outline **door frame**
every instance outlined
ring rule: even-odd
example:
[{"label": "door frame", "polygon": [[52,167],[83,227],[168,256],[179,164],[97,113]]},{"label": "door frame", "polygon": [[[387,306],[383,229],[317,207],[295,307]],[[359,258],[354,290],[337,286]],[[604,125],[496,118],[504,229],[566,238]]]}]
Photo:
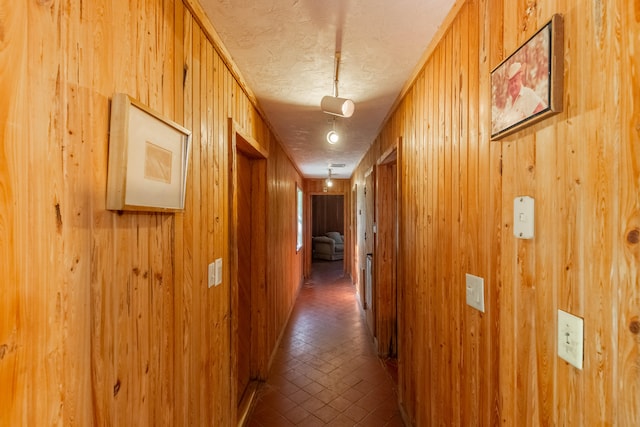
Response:
[{"label": "door frame", "polygon": [[[363,202],[362,207],[364,213],[362,235],[363,249],[363,255],[360,268],[363,282],[361,299],[361,303],[364,310],[365,318],[368,327],[378,348],[377,339],[377,313],[378,300],[376,286],[376,234],[376,183],[377,169],[376,165],[372,165],[364,174]],[[367,263],[369,254],[372,254],[372,269],[370,277],[367,276]]]},{"label": "door frame", "polygon": [[[253,138],[243,132],[240,126],[230,117],[228,123],[229,153],[229,221],[230,309],[231,313],[230,332],[230,350],[232,411],[237,413],[236,419],[239,426],[243,425],[246,419],[257,389],[257,381],[266,379],[268,367],[268,354],[265,341],[267,320],[266,287],[267,220],[266,215],[267,183],[267,164],[268,152]],[[238,377],[238,317],[242,314],[239,307],[238,270],[239,266],[238,251],[238,178],[237,156],[238,151],[250,158],[252,165],[252,192],[251,259],[250,263],[252,272],[250,316],[251,314],[251,346],[257,350],[251,352],[250,367],[252,382],[249,386],[241,402],[236,402]]]},{"label": "door frame", "polygon": [[[398,328],[398,283],[399,240],[400,196],[400,182],[399,177],[401,140],[399,137],[397,143],[388,148],[379,158],[376,164],[375,187],[375,216],[376,232],[374,236],[374,252],[375,256],[374,273],[376,280],[375,292],[376,308],[375,315],[378,354],[393,357],[397,356]],[[390,199],[394,199],[390,206],[384,202]],[[395,165],[395,174],[390,171],[391,165]]]}]

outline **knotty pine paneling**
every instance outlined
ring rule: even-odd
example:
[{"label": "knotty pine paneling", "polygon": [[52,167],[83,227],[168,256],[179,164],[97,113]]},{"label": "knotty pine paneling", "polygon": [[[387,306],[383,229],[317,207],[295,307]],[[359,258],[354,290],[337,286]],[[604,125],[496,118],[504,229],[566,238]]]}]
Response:
[{"label": "knotty pine paneling", "polygon": [[[636,368],[640,356],[639,326],[640,168],[638,164],[640,82],[635,74],[638,62],[635,52],[640,41],[640,13],[634,2],[524,1],[481,0],[463,2],[451,22],[352,177],[352,187],[362,188],[367,170],[400,138],[398,174],[400,181],[399,205],[398,314],[399,397],[411,425],[637,425],[640,421],[640,375]],[[490,142],[490,70],[546,23],[553,13],[565,16],[564,111],[502,140]],[[556,356],[556,313],[559,308],[585,318],[584,370],[577,370]],[[531,240],[515,239],[512,232],[513,198],[524,194],[536,198],[536,237]],[[485,277],[485,314],[465,305],[464,276],[466,272]],[[357,251],[352,272],[365,261]]]},{"label": "knotty pine paneling", "polygon": [[[4,5],[0,14],[0,186],[1,262],[0,340],[0,425],[235,425],[236,402],[231,392],[234,369],[230,355],[228,120],[230,116],[270,154],[268,161],[267,230],[270,252],[281,261],[268,265],[266,338],[255,352],[259,360],[269,360],[295,299],[302,275],[302,256],[295,252],[295,182],[301,179],[252,102],[253,96],[232,71],[232,64],[211,41],[217,39],[195,2],[171,0],[28,1]],[[177,214],[112,212],[105,209],[110,96],[115,92],[126,92],[194,132],[185,210]],[[224,261],[222,286],[207,288],[207,264],[220,256]],[[290,217],[274,210],[276,206],[292,211]]]},{"label": "knotty pine paneling", "polygon": [[268,208],[267,215],[267,267],[266,306],[271,308],[268,313],[268,327],[266,345],[271,361],[276,352],[278,343],[298,294],[299,288],[302,284],[303,273],[304,251],[297,251],[297,194],[296,183],[301,183],[302,179],[297,170],[293,165],[280,145],[273,143],[270,150],[267,168],[267,183],[268,199],[266,204]]}]

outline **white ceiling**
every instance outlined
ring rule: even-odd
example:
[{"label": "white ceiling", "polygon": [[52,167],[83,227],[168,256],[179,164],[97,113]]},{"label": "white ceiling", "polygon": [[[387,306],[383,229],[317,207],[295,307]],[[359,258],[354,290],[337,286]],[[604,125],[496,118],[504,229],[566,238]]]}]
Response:
[{"label": "white ceiling", "polygon": [[[345,164],[344,168],[332,168],[332,175],[337,178],[348,178],[379,132],[384,120],[403,87],[414,71],[431,40],[453,5],[454,0],[199,0],[217,32],[285,148],[306,178],[327,177],[329,164]],[[319,107],[322,96],[333,95],[336,50],[342,52],[339,73],[339,95],[355,101],[355,112],[351,118],[336,118],[336,129],[341,133],[341,139],[335,146],[326,143],[326,133],[331,129],[333,116],[323,113]]]}]

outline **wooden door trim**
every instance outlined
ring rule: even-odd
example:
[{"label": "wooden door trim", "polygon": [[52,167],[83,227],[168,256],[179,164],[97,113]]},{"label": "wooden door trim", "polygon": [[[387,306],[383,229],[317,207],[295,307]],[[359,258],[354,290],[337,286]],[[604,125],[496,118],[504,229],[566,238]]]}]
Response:
[{"label": "wooden door trim", "polygon": [[[374,187],[375,194],[374,219],[378,230],[374,235],[374,270],[376,279],[374,296],[376,309],[374,313],[378,342],[378,353],[385,355],[397,354],[397,329],[393,330],[389,323],[391,319],[395,319],[396,327],[398,322],[398,268],[399,256],[398,252],[400,196],[399,191],[399,171],[401,154],[399,148],[402,139],[398,138],[377,160]],[[391,196],[394,191],[395,206],[381,206],[385,199]],[[395,164],[395,174],[393,186],[389,185],[392,177],[390,167]],[[394,241],[388,241],[389,237]]]},{"label": "wooden door trim", "polygon": [[[265,214],[267,185],[266,184],[268,151],[261,146],[258,141],[244,133],[234,119],[228,119],[229,192],[229,250],[230,288],[229,292],[230,314],[229,331],[231,375],[231,396],[237,396],[238,370],[238,316],[240,312],[238,305],[238,199],[238,178],[237,153],[239,152],[253,160],[252,169],[256,175],[251,185],[256,185],[258,191],[252,191],[252,202],[257,208],[252,209],[252,244],[251,255],[252,259],[251,336],[252,345],[260,346],[259,341],[265,337],[266,333],[260,333],[259,328],[266,328],[266,319],[259,318],[266,314],[266,302],[260,291],[266,290],[266,229],[267,219]],[[263,355],[261,351],[252,352],[251,367],[251,375],[258,378],[266,379],[269,355]],[[246,418],[250,404],[238,402],[232,397],[231,402],[231,411],[236,414],[237,425],[242,425]],[[255,390],[249,397],[250,401],[253,397]]]}]

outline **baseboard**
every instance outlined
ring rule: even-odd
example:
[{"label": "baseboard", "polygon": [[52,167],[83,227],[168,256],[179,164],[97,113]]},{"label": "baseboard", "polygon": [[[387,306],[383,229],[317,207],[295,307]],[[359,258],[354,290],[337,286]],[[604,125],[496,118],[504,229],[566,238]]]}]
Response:
[{"label": "baseboard", "polygon": [[398,401],[399,410],[405,426],[411,426],[413,425],[410,420],[406,410],[402,402]]},{"label": "baseboard", "polygon": [[261,383],[262,382],[254,380],[249,383],[241,401],[238,406],[238,410],[237,414],[238,418],[238,427],[243,427],[247,422],[253,406],[255,402],[258,390]]}]

